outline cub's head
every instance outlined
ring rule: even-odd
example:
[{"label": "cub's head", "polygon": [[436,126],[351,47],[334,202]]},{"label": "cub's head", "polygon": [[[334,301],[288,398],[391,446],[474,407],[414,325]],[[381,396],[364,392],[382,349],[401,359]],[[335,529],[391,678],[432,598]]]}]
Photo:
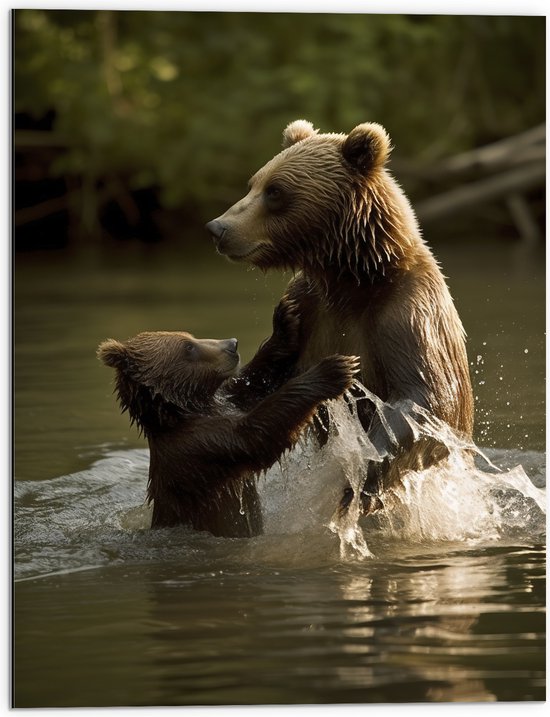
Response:
[{"label": "cub's head", "polygon": [[200,340],[185,332],[143,332],[125,342],[109,339],[98,347],[98,358],[106,365],[116,370],[116,389],[122,410],[128,410],[131,418],[146,432],[171,426],[183,415],[199,410],[208,404],[223,381],[236,373],[239,362],[236,339],[217,340],[209,339]]},{"label": "cub's head", "polygon": [[[384,128],[376,123],[361,123],[348,134],[320,133],[306,120],[298,120],[288,125],[283,134],[283,150],[250,178],[247,195],[221,216],[206,225],[219,252],[233,260],[245,261],[265,269],[273,267],[299,269],[335,267],[340,261],[353,272],[369,269],[369,262],[377,262],[390,254],[394,234],[400,230],[403,217],[399,216],[406,209],[396,197],[400,190],[385,168],[391,149],[390,140]],[[385,245],[373,249],[372,244],[378,239]]]}]

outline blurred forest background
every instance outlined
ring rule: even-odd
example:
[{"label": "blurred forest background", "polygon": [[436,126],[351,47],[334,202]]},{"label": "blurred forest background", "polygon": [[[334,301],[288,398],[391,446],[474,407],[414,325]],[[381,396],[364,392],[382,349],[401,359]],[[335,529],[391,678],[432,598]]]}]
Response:
[{"label": "blurred forest background", "polygon": [[425,227],[434,225],[439,236],[485,230],[512,240],[540,241],[544,234],[545,17],[441,16],[29,10],[14,11],[14,112],[15,245],[17,249],[57,248],[94,243],[96,247],[122,240],[193,242],[205,223],[243,195],[248,177],[279,150],[282,130],[289,121],[303,116],[325,131],[346,131],[366,119],[383,123],[396,145],[391,167],[411,197]]}]

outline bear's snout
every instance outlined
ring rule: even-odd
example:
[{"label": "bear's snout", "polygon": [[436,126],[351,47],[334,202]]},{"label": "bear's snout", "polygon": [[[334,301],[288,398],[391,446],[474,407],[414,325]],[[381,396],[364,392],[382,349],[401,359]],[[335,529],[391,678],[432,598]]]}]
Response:
[{"label": "bear's snout", "polygon": [[219,244],[227,228],[223,223],[216,219],[207,223],[205,228],[209,232],[213,239],[217,247],[219,248]]},{"label": "bear's snout", "polygon": [[216,219],[206,223],[206,228],[213,239],[216,249],[218,253],[227,257],[231,260],[238,261],[244,260],[252,254],[257,248],[255,244],[250,242],[243,234],[238,232],[233,222]]},{"label": "bear's snout", "polygon": [[233,338],[222,341],[223,350],[234,355],[237,351],[238,345],[238,341],[236,338]]}]

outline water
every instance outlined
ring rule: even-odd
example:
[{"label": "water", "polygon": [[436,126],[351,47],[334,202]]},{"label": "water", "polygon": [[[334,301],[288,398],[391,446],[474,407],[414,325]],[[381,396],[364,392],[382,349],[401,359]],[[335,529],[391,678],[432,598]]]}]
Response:
[{"label": "water", "polygon": [[388,496],[387,510],[356,522],[353,514],[344,522],[334,512],[346,480],[358,481],[368,448],[349,411],[334,401],[331,408],[338,432],[320,452],[306,439],[259,482],[265,514],[265,535],[254,539],[221,539],[181,528],[149,531],[150,509],[144,503],[148,461],[147,447],[116,409],[109,372],[94,357],[96,345],[106,337],[124,338],[147,329],[185,329],[204,337],[238,336],[244,361],[269,332],[271,311],[287,279],[253,272],[209,255],[177,256],[161,245],[109,256],[19,256],[16,269],[15,614],[15,701],[17,706],[187,705],[447,701],[542,700],[545,695],[545,635],[544,278],[539,257],[517,257],[515,247],[500,245],[438,251],[466,327],[476,396],[477,442],[486,457],[466,464],[458,440],[444,437],[453,450],[448,464],[407,479]]}]

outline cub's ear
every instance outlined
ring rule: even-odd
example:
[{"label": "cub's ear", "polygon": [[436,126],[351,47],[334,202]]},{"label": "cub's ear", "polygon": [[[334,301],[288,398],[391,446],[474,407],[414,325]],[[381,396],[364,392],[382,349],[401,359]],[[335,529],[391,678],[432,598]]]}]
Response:
[{"label": "cub's ear", "polygon": [[354,128],[345,140],[342,146],[342,153],[346,161],[359,172],[364,174],[373,169],[380,168],[384,166],[389,156],[391,149],[390,139],[385,129],[377,123],[363,123]]},{"label": "cub's ear", "polygon": [[128,352],[126,347],[120,342],[113,339],[108,339],[100,344],[97,351],[98,358],[107,366],[118,369],[125,369],[128,365]]},{"label": "cub's ear", "polygon": [[283,132],[283,140],[282,147],[285,149],[300,141],[319,133],[313,126],[311,122],[304,120],[297,120],[290,123]]}]

